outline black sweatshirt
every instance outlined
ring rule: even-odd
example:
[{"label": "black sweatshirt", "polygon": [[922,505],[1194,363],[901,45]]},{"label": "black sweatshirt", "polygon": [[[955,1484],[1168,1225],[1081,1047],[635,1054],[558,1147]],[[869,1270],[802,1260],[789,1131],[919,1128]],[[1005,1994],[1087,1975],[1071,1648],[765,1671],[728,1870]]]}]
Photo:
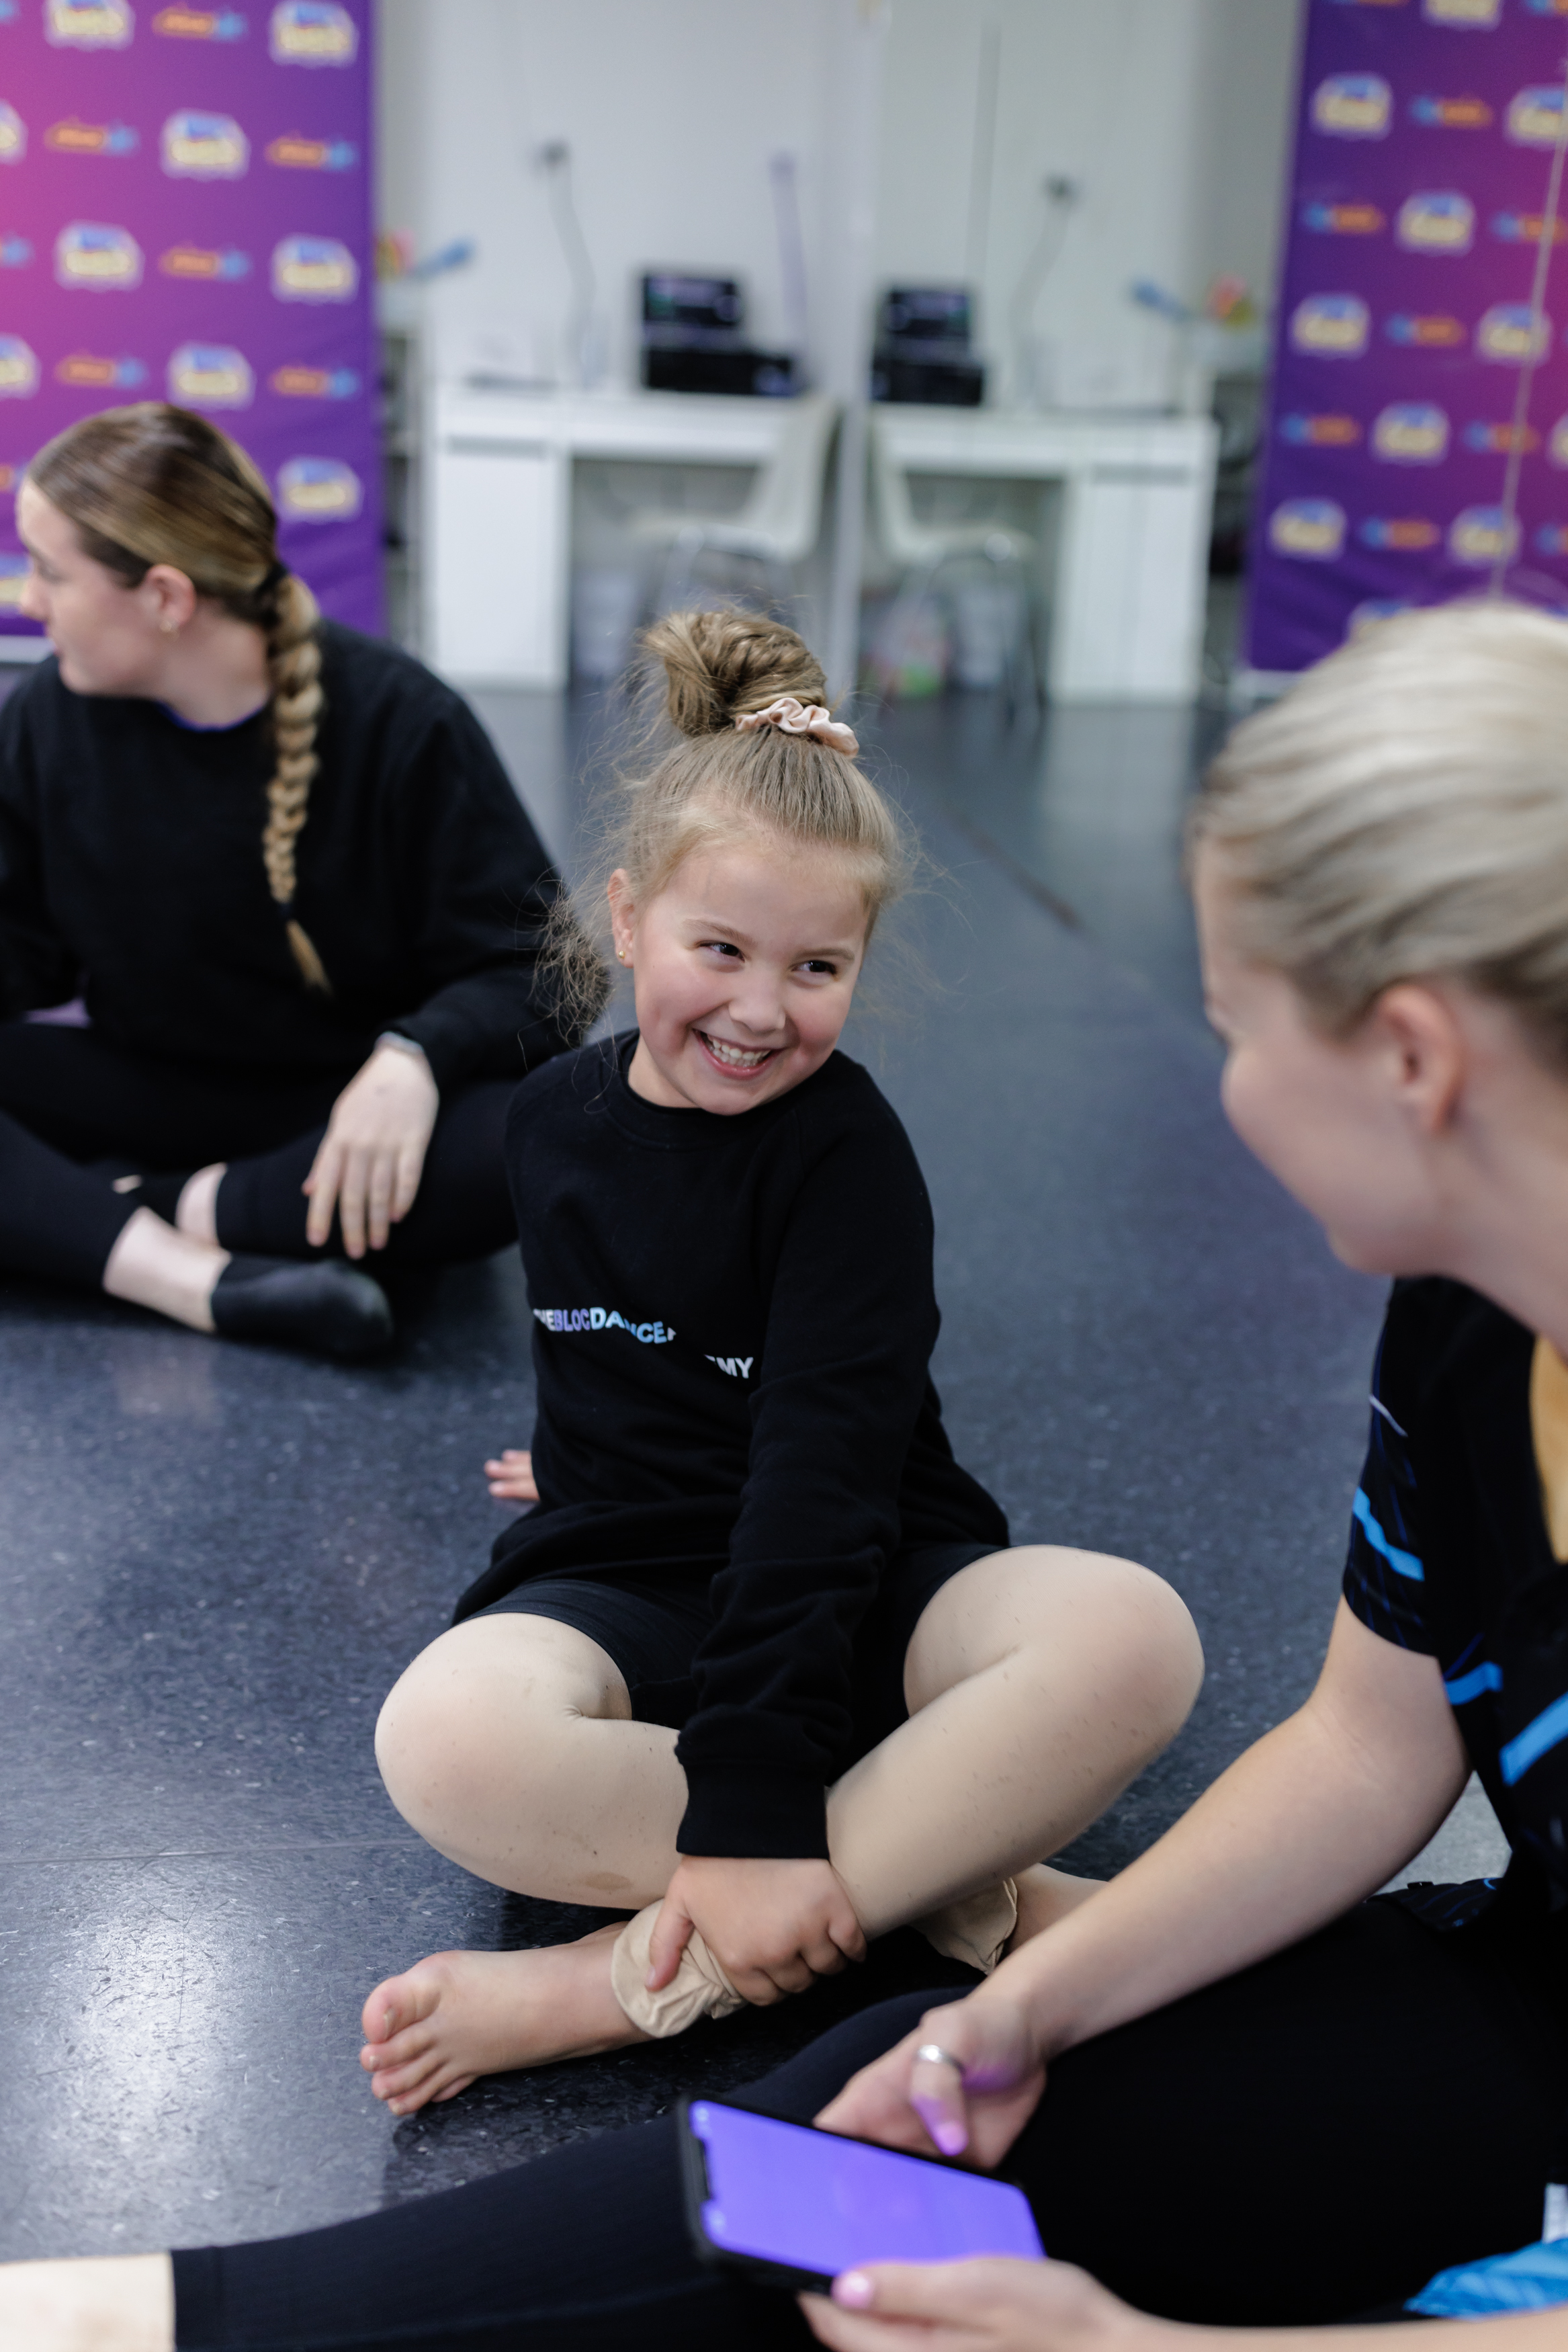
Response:
[{"label": "black sweatshirt", "polygon": [[824,1790],[849,1760],[851,1642],[887,1563],[901,1548],[942,1541],[1007,1545],[1007,1522],[996,1503],[953,1459],[927,1367],[936,1334],[931,1206],[907,1136],[868,1075],[841,1053],[785,1096],[729,1117],[650,1105],[625,1083],[635,1033],[554,1062],[520,1087],[507,1123],[507,1160],[533,1315],[538,1402],[532,1455],[540,1504],[498,1539],[491,1570],[462,1599],[461,1618],[538,1575],[590,1569],[659,1579],[709,1570],[719,1619],[695,1662],[696,1704],[676,1748],[689,1788],[678,1844],[685,1853],[764,1857],[826,1855]]},{"label": "black sweatshirt", "polygon": [[51,657],[0,709],[0,1018],[84,993],[93,1024],[109,1042],[166,1059],[291,1075],[356,1070],[381,1031],[393,1027],[423,1045],[440,1088],[477,1076],[519,1075],[564,1044],[534,968],[555,876],[486,736],[464,701],[410,656],[338,625],[323,623],[319,770],[297,845],[297,915],[323,959],[332,994],[306,989],[287,940],[284,912],[270,897],[260,849],[273,757],[266,713],[225,730],[189,729],[152,700],[78,695],[65,687]]}]

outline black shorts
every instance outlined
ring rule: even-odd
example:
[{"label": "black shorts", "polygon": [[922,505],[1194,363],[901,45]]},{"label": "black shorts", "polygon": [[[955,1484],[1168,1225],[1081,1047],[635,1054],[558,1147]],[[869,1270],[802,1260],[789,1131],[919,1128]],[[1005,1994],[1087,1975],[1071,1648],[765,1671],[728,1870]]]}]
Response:
[{"label": "black shorts", "polygon": [[[555,1575],[527,1581],[476,1615],[527,1614],[545,1617],[579,1629],[610,1655],[629,1686],[635,1719],[682,1727],[696,1703],[691,1671],[696,1650],[716,1620],[711,1599],[712,1570],[691,1570],[676,1560],[658,1583],[611,1574]],[[855,1636],[852,1762],[870,1751],[908,1717],[904,1689],[904,1662],[917,1622],[929,1600],[954,1576],[998,1548],[982,1543],[946,1543],[909,1548],[894,1557]]]}]

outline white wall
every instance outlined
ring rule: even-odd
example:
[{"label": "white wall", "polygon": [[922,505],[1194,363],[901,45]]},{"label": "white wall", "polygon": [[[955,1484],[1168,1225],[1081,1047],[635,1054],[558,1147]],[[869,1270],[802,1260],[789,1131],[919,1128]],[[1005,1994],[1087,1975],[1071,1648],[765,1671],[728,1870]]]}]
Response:
[{"label": "white wall", "polygon": [[1033,314],[1056,394],[1072,404],[1160,402],[1174,390],[1175,340],[1168,327],[1128,301],[1133,280],[1152,278],[1191,303],[1220,269],[1238,269],[1262,291],[1271,281],[1299,0],[894,0],[882,145],[878,261],[882,278],[963,281],[976,255],[975,157],[985,146],[987,34],[997,45],[994,143],[979,282],[981,333],[1006,394],[1015,363],[1009,308],[1048,217],[1041,184],[1049,173],[1071,176],[1083,192]]},{"label": "white wall", "polygon": [[[736,270],[747,280],[755,339],[781,339],[785,322],[766,161],[776,148],[798,156],[819,370],[831,379],[846,346],[823,308],[839,255],[846,164],[837,117],[846,21],[869,0],[381,0],[382,222],[413,230],[425,251],[463,235],[478,240],[477,263],[432,289],[427,312],[443,368],[463,370],[478,362],[551,377],[565,372],[570,287],[534,154],[548,139],[570,142],[577,202],[610,327],[612,372],[628,381],[635,369],[632,278],[651,263]],[[986,26],[999,37],[998,92],[981,288],[981,331],[1007,382],[1011,348],[1006,308],[1045,217],[1040,183],[1052,171],[1081,180],[1085,195],[1038,308],[1036,325],[1052,348],[1057,393],[1073,401],[1158,402],[1173,385],[1171,332],[1126,300],[1131,280],[1149,276],[1196,300],[1216,271],[1236,268],[1261,288],[1271,280],[1300,0],[892,0],[877,170],[875,268],[881,279],[963,280],[970,240],[977,89]]]},{"label": "white wall", "polygon": [[443,367],[463,369],[479,360],[556,379],[570,373],[565,334],[571,290],[535,155],[541,143],[564,138],[572,149],[574,194],[609,329],[612,372],[625,381],[635,372],[633,278],[650,265],[731,271],[747,280],[753,340],[773,346],[784,336],[782,293],[767,160],[776,149],[796,152],[809,244],[820,253],[827,173],[820,71],[830,48],[837,0],[382,0],[382,215],[387,226],[411,228],[425,251],[465,235],[477,239],[478,261],[432,289],[428,310]]}]

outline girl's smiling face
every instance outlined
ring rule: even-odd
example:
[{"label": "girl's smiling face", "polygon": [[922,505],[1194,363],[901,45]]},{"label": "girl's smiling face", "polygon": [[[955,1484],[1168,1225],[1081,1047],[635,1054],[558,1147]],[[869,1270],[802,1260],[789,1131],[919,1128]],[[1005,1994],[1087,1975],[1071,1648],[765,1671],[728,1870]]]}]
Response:
[{"label": "girl's smiling face", "polygon": [[623,869],[611,878],[610,892],[616,950],[632,971],[640,1039],[628,1076],[634,1092],[660,1106],[734,1115],[783,1094],[812,1075],[832,1054],[847,1017],[865,951],[867,919],[863,898],[840,851],[786,842],[758,833],[689,854],[654,898],[635,906]]}]

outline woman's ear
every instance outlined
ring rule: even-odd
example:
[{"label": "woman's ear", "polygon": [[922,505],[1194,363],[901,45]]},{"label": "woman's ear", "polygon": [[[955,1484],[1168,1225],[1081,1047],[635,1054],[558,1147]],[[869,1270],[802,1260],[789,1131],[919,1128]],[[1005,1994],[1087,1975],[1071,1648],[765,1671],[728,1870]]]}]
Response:
[{"label": "woman's ear", "polygon": [[199,598],[190,577],[172,565],[159,563],[149,568],[136,592],[160,632],[172,635],[183,628],[193,616]]},{"label": "woman's ear", "polygon": [[611,877],[606,889],[611,909],[613,944],[618,961],[631,965],[634,933],[635,911],[630,889],[629,878],[623,868],[617,868]]},{"label": "woman's ear", "polygon": [[1469,1039],[1457,1010],[1441,990],[1417,983],[1400,983],[1385,991],[1368,1017],[1385,1053],[1396,1100],[1421,1133],[1434,1137],[1452,1122],[1461,1097],[1470,1061]]}]

